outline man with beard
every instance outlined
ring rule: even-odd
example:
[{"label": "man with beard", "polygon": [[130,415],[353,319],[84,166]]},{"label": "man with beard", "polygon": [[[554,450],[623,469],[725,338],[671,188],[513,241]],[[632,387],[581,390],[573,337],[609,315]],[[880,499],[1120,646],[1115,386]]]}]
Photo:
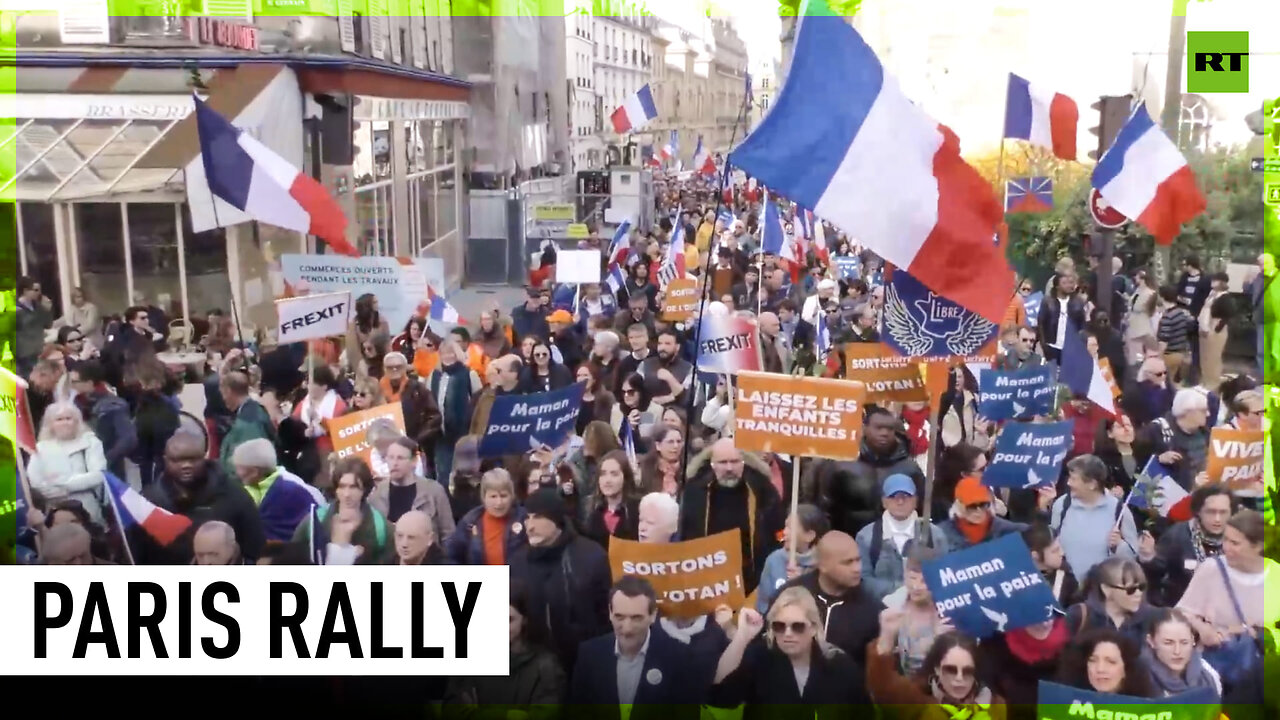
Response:
[{"label": "man with beard", "polygon": [[902,427],[902,423],[892,412],[877,406],[870,406],[864,424],[864,435],[859,459],[855,461],[818,460],[810,467],[810,486],[816,485],[820,506],[831,516],[833,528],[854,535],[880,515],[883,481],[891,475],[902,474],[910,478],[917,487],[916,497],[922,497],[925,479],[922,472],[911,456],[909,441]]},{"label": "man with beard", "polygon": [[251,497],[238,480],[230,479],[223,472],[219,464],[205,459],[202,439],[186,432],[177,432],[167,442],[164,455],[164,470],[156,481],[143,489],[143,496],[160,508],[192,519],[192,527],[168,546],[160,546],[137,528],[130,532],[136,564],[190,564],[193,558],[193,538],[196,528],[212,520],[219,520],[228,524],[233,530],[246,560],[251,563],[257,560],[265,544],[265,535],[260,515]]},{"label": "man with beard", "polygon": [[781,498],[768,477],[745,464],[743,452],[737,449],[732,438],[721,438],[712,447],[709,473],[705,469],[685,485],[681,501],[680,536],[682,540],[706,537],[733,529],[745,530],[741,535],[745,592],[749,594],[756,588],[767,557],[777,546],[776,536],[783,526],[783,509]]},{"label": "man with beard", "polygon": [[680,345],[678,335],[673,330],[666,330],[658,335],[656,356],[649,357],[639,364],[639,372],[644,379],[655,403],[665,406],[672,404],[682,404],[692,376],[692,365],[680,356]]}]

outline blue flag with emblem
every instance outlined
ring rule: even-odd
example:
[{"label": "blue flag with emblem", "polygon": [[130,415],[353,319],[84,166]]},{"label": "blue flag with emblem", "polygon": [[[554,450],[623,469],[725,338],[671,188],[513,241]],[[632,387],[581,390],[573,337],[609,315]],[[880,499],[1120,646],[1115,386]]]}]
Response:
[{"label": "blue flag with emblem", "polygon": [[994,340],[999,330],[998,325],[952,301],[931,291],[922,283],[900,268],[893,268],[886,287],[881,329],[881,340],[899,355],[916,358],[933,358],[966,357],[973,355]]},{"label": "blue flag with emblem", "polygon": [[850,279],[857,278],[861,275],[862,265],[860,258],[853,256],[837,256],[833,258],[834,264],[841,279]]},{"label": "blue flag with emblem", "polygon": [[981,638],[1043,622],[1059,609],[1051,589],[1036,566],[1025,542],[1018,532],[962,550],[955,550],[923,565],[923,574],[939,616],[949,619],[957,630],[972,637]]},{"label": "blue flag with emblem", "polygon": [[1051,363],[1012,371],[986,370],[980,374],[980,396],[978,414],[989,420],[998,422],[1051,414],[1058,388],[1054,375],[1055,368]]},{"label": "blue flag with emblem", "polygon": [[982,474],[982,483],[992,488],[1032,488],[1057,482],[1064,461],[1073,444],[1073,424],[1070,420],[1052,423],[1010,423],[1002,428],[997,438],[994,458]]}]

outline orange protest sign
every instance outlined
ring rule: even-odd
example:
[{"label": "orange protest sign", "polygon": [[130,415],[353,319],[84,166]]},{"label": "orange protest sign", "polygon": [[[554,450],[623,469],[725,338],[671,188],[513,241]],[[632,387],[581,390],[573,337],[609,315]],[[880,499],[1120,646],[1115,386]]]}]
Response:
[{"label": "orange protest sign", "polygon": [[861,429],[866,390],[861,383],[829,379],[789,376],[742,371],[738,376],[734,439],[737,447],[746,450],[851,460],[857,459],[860,450],[859,433]]},{"label": "orange protest sign", "polygon": [[1263,468],[1265,441],[1263,431],[1238,430],[1226,427],[1216,427],[1211,430],[1210,445],[1206,469],[1210,482],[1224,483],[1233,490],[1254,489],[1264,479]]},{"label": "orange protest sign", "polygon": [[401,403],[396,402],[383,405],[359,412],[338,417],[328,421],[329,435],[335,451],[340,459],[358,455],[368,463],[373,449],[365,440],[366,432],[370,424],[381,418],[390,418],[402,434],[406,431]]},{"label": "orange protest sign", "polygon": [[1119,399],[1122,393],[1121,389],[1118,385],[1108,359],[1106,358],[1099,358],[1098,361],[1103,376],[1107,381],[1114,399]]},{"label": "orange protest sign", "polygon": [[665,290],[664,302],[662,310],[662,318],[669,322],[683,322],[689,320],[696,309],[699,302],[697,280],[692,278],[677,278],[669,282]]},{"label": "orange protest sign", "polygon": [[846,359],[846,376],[848,380],[859,382],[866,386],[866,402],[928,402],[929,396],[918,362],[903,357],[886,355],[885,350],[879,343],[849,343],[842,346]]},{"label": "orange protest sign", "polygon": [[612,538],[609,543],[609,558],[614,580],[626,575],[634,575],[648,580],[655,589],[661,615],[678,618],[693,618],[713,612],[721,604],[737,609],[744,606],[745,596],[742,574],[742,556],[739,530],[735,529],[704,538],[669,544],[642,543]]}]

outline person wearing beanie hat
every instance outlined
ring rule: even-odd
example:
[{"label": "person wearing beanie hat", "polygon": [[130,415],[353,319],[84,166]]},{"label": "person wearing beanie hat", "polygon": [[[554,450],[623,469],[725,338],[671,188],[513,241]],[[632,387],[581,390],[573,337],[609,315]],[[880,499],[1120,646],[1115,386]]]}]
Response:
[{"label": "person wearing beanie hat", "polygon": [[[920,538],[920,524],[917,509],[917,485],[911,476],[900,473],[887,476],[882,485],[882,504],[884,511],[880,519],[862,528],[855,537],[861,551],[863,585],[876,599],[883,599],[897,591],[905,582],[904,561],[912,546]],[[930,546],[942,554],[948,551],[949,543],[940,526],[930,523]]]},{"label": "person wearing beanie hat", "polygon": [[452,472],[447,481],[451,506],[455,518],[460,518],[481,504],[482,500],[480,487],[481,461],[478,451],[480,436],[475,434],[469,434],[459,439],[455,445]]},{"label": "person wearing beanie hat", "polygon": [[547,487],[532,492],[525,501],[527,545],[521,547],[509,557],[511,582],[523,582],[530,590],[529,621],[541,623],[544,637],[548,637],[564,668],[572,668],[581,643],[609,632],[608,595],[612,580],[608,556],[600,545],[577,534],[568,519],[568,510],[558,488]]},{"label": "person wearing beanie hat", "polygon": [[989,488],[983,484],[979,476],[968,474],[957,483],[954,494],[955,503],[951,511],[952,517],[942,524],[942,529],[946,535],[951,550],[960,550],[1013,533],[1021,533],[1027,529],[1027,525],[1009,521],[995,515],[994,508],[994,499]]}]

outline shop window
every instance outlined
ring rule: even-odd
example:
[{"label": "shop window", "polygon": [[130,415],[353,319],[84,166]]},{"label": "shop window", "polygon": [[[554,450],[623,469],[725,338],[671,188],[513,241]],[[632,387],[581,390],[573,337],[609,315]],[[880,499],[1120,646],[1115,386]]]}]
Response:
[{"label": "shop window", "polygon": [[391,254],[392,222],[392,189],[388,183],[369,187],[357,188],[354,196],[356,207],[356,221],[359,227],[361,249],[364,254],[385,256]]},{"label": "shop window", "polygon": [[[176,217],[173,204],[136,203],[128,205],[129,248],[133,271],[134,295],[141,293],[149,303],[153,303],[162,309],[171,320],[182,316],[180,267],[179,269]],[[189,258],[187,264],[189,272],[193,264]]]},{"label": "shop window", "polygon": [[[18,207],[23,225],[23,241],[26,258],[26,273],[40,282],[43,293],[50,298],[54,306],[56,316],[61,316],[61,281],[59,272],[58,255],[54,225],[54,206],[43,203],[18,203]],[[5,203],[6,208],[13,205]]]},{"label": "shop window", "polygon": [[[231,291],[228,261],[226,229],[218,228],[199,233],[193,232],[189,206],[182,204],[183,234],[189,305],[194,318],[202,318],[209,310],[217,308],[230,314]],[[241,232],[252,232],[256,228],[251,224],[241,225]]]},{"label": "shop window", "polygon": [[[125,250],[120,203],[80,203],[71,205],[75,220],[75,236],[80,275],[79,285],[103,315],[121,314],[131,303],[128,293],[125,263]],[[159,205],[169,210],[170,224],[172,225],[172,205]]]},{"label": "shop window", "polygon": [[418,207],[419,211],[419,252],[433,244],[438,237],[436,230],[438,205],[436,201],[437,175],[431,174],[417,180],[419,187]]},{"label": "shop window", "polygon": [[457,220],[457,190],[453,170],[444,170],[437,177],[437,217],[436,228],[437,238],[443,238],[458,229]]}]

